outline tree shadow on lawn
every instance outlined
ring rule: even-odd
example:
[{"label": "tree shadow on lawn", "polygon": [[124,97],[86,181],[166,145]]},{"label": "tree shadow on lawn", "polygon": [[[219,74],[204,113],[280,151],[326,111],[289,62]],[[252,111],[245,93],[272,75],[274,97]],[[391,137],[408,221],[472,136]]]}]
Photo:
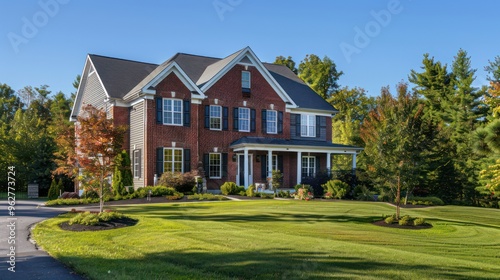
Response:
[{"label": "tree shadow on lawn", "polygon": [[[270,249],[266,251],[248,251],[224,253],[215,252],[172,251],[145,255],[139,259],[101,259],[92,257],[88,259],[71,256],[60,258],[66,263],[74,264],[87,263],[87,268],[92,270],[90,277],[94,279],[98,275],[114,277],[118,279],[134,273],[144,279],[149,277],[175,279],[179,278],[216,279],[318,279],[347,278],[399,278],[411,277],[445,279],[492,279],[499,271],[481,272],[483,276],[476,275],[480,271],[470,268],[451,264],[443,269],[442,267],[416,264],[412,265],[370,260],[362,258],[338,256],[344,253],[326,249],[322,252],[314,252],[306,251],[302,252],[292,251],[288,249]],[[93,266],[89,263],[100,264]]]},{"label": "tree shadow on lawn", "polygon": [[165,213],[160,218],[171,220],[185,220],[225,222],[283,222],[306,223],[331,222],[347,222],[363,224],[369,224],[382,218],[379,216],[365,216],[343,215],[332,215],[310,214],[300,214],[279,212],[273,213],[263,213],[254,215],[240,214],[209,214],[205,213],[198,215],[190,212],[186,213],[181,213],[178,212],[174,213]]}]

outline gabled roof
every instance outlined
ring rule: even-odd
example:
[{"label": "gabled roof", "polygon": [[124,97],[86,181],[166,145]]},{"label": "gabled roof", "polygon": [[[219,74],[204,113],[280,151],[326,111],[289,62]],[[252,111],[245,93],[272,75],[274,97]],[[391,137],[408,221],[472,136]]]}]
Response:
[{"label": "gabled roof", "polygon": [[153,91],[152,85],[168,71],[175,70],[177,74],[182,76],[185,82],[194,94],[198,93],[198,98],[204,98],[203,93],[231,68],[238,63],[251,64],[257,67],[266,79],[287,104],[287,107],[299,110],[311,110],[321,111],[325,113],[338,111],[317,94],[295,74],[285,66],[261,62],[248,46],[222,59],[182,53],[178,53],[160,65],[91,54],[88,56],[100,79],[109,97],[129,101],[133,100],[146,91]]},{"label": "gabled roof", "polygon": [[135,86],[149,74],[159,66],[155,64],[134,61],[103,56],[93,54],[89,54],[89,57],[97,72],[106,91],[111,98],[122,98]]},{"label": "gabled roof", "polygon": [[327,102],[313,90],[311,88],[286,66],[268,63],[263,63],[264,65],[274,78],[295,102],[300,110],[301,108],[332,111],[339,112],[331,104]]},{"label": "gabled roof", "polygon": [[205,70],[201,76],[196,82],[197,85],[202,86],[220,72],[228,65],[239,55],[247,49],[245,48],[234,53],[225,58],[218,61],[208,66]]}]

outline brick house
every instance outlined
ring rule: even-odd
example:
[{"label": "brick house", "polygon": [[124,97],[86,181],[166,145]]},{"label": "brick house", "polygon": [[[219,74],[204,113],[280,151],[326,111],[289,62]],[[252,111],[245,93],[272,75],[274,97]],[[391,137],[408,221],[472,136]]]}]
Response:
[{"label": "brick house", "polygon": [[337,111],[310,88],[285,66],[261,62],[250,48],[246,47],[222,59],[181,53],[175,55],[160,65],[94,55],[87,56],[72,112],[72,120],[76,120],[83,104],[90,104],[106,110],[115,123],[128,125],[125,146],[131,156],[135,187],[153,185],[156,179],[164,172],[176,171],[187,172],[204,166],[208,189],[218,190],[220,185],[229,180],[246,187],[253,183],[265,182],[274,168],[283,171],[283,187],[291,187],[301,182],[302,178],[330,169],[332,154],[352,154],[354,169],[357,155],[361,148],[331,143],[332,131],[331,118]]}]

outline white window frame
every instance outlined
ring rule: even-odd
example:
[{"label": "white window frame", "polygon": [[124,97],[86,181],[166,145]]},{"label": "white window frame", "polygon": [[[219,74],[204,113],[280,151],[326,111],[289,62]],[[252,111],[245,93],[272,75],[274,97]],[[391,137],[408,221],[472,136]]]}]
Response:
[{"label": "white window frame", "polygon": [[[163,157],[164,155],[163,162],[164,172],[179,172],[183,173],[184,163],[184,157],[183,159],[184,153],[182,148],[170,148],[166,147],[165,149],[164,147]],[[172,159],[169,161],[166,160],[166,154],[165,154],[167,150],[173,151],[172,152]],[[175,151],[180,151],[181,159],[180,161],[176,161],[175,158]],[[175,171],[175,165],[176,163],[180,163],[180,170]],[[166,166],[168,162],[169,163],[172,164],[172,167],[169,171]]]},{"label": "white window frame", "polygon": [[[272,157],[272,170],[278,170],[278,156],[273,154]],[[282,172],[283,172],[283,170],[279,170]]]},{"label": "white window frame", "polygon": [[[214,105],[210,105],[210,109],[209,124],[210,130],[222,130],[222,106]],[[219,121],[219,128],[213,127],[212,126],[212,120],[218,119]],[[218,108],[219,115],[218,116],[214,116],[213,113],[215,112],[214,108]]]},{"label": "white window frame", "polygon": [[[277,134],[278,128],[277,129],[278,121],[278,115],[276,110],[267,110],[266,113],[266,132],[269,134]],[[270,112],[273,116],[274,114],[274,120],[270,120]],[[274,128],[274,131],[270,130],[270,125],[271,123]]]},{"label": "white window frame", "polygon": [[[183,124],[183,100],[179,99],[169,98],[163,98],[163,124],[168,125],[178,126],[182,126]],[[180,116],[178,123],[175,122],[175,118],[176,114],[179,114]],[[176,104],[174,103],[178,103],[180,110],[175,110],[176,108]],[[167,101],[171,101],[171,106],[167,106]],[[167,122],[167,119],[169,115],[171,119],[171,122]]]},{"label": "white window frame", "polygon": [[[209,178],[214,179],[221,179],[222,177],[222,154],[220,153],[209,153],[209,171],[208,169],[209,174]],[[214,159],[214,161],[212,161],[212,156],[218,156],[218,164],[215,162],[217,159]],[[215,172],[219,174],[213,174],[212,171],[213,171],[212,168],[215,168]]]},{"label": "white window frame", "polygon": [[141,164],[140,163],[141,153],[141,149],[137,149],[133,151],[133,172],[134,178],[141,178],[141,172],[140,168]]},{"label": "white window frame", "polygon": [[[251,73],[248,71],[243,71],[242,70],[241,81],[242,88],[246,88],[250,89],[251,87]],[[248,75],[248,81],[245,76],[245,75]]]},{"label": "white window frame", "polygon": [[315,115],[305,114],[301,114],[301,136],[304,137],[316,137],[316,117]]},{"label": "white window frame", "polygon": [[[250,132],[250,124],[251,118],[250,113],[250,108],[247,108],[242,107],[238,108],[238,131],[243,132]],[[246,118],[242,118],[242,112],[245,111],[246,111],[248,117]],[[242,125],[245,121],[247,125],[247,129],[243,129],[243,125]]]},{"label": "white window frame", "polygon": [[[302,170],[302,176],[305,177],[311,177],[315,176],[316,172],[316,156],[302,156],[302,162],[301,166]],[[312,170],[312,173],[308,172]]]}]

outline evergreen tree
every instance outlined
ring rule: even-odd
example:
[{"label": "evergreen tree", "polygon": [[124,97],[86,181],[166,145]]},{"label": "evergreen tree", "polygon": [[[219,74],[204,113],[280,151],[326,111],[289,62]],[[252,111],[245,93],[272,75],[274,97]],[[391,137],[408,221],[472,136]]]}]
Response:
[{"label": "evergreen tree", "polygon": [[383,89],[381,95],[377,100],[376,108],[371,111],[361,128],[361,136],[365,143],[365,151],[368,156],[368,166],[367,171],[374,182],[375,186],[382,190],[387,189],[391,191],[396,203],[396,216],[399,220],[401,195],[402,190],[406,190],[407,197],[417,185],[424,171],[425,164],[422,156],[427,148],[427,142],[425,141],[423,115],[423,105],[419,101],[416,94],[408,92],[406,84],[400,83],[398,87],[398,94],[396,98],[392,97],[387,87]]},{"label": "evergreen tree", "polygon": [[57,199],[59,195],[58,192],[58,187],[55,179],[53,179],[50,185],[50,187],[48,191],[48,200],[52,200]]},{"label": "evergreen tree", "polygon": [[131,170],[131,164],[130,157],[127,152],[124,150],[115,157],[115,170],[114,168],[112,187],[115,195],[122,195],[126,192],[125,187],[128,186],[133,186],[133,178]]}]

